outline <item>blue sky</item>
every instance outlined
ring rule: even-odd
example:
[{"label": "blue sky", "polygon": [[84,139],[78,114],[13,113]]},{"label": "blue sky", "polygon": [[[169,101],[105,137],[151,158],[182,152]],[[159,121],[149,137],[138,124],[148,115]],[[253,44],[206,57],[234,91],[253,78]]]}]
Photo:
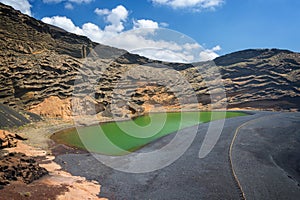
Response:
[{"label": "blue sky", "polygon": [[[103,43],[112,35],[118,36],[120,34],[129,30],[146,27],[157,28],[165,28],[179,32],[190,37],[202,47],[204,59],[208,59],[220,55],[240,50],[252,48],[275,48],[288,49],[293,51],[300,52],[300,0],[120,0],[122,1],[111,0],[0,0],[5,3],[12,5],[18,9],[36,18],[55,25],[60,26],[74,33],[85,35],[98,42]],[[126,44],[119,45],[109,43],[109,45],[130,49]]]}]

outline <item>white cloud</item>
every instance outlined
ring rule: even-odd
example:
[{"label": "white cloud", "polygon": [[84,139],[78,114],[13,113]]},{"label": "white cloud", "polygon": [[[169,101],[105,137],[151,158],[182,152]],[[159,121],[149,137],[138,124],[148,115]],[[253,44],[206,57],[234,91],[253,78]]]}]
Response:
[{"label": "white cloud", "polygon": [[215,58],[220,56],[214,51],[218,51],[221,50],[221,47],[218,45],[216,46],[211,49],[206,49],[200,52],[199,57],[200,57],[200,61],[206,61],[215,59]]},{"label": "white cloud", "polygon": [[[125,32],[120,34],[112,40],[106,42],[113,46],[117,46],[117,47],[126,49],[132,51],[139,51],[142,49],[167,49],[171,51],[183,51],[182,47],[178,44],[172,41],[167,41],[160,39],[153,40],[150,36],[149,40],[145,34],[148,30],[146,30],[142,33],[138,31],[133,31]],[[148,36],[152,34],[152,30],[150,30]]]},{"label": "white cloud", "polygon": [[99,15],[106,15],[110,14],[110,11],[107,9],[102,9],[96,8],[94,12]]},{"label": "white cloud", "polygon": [[87,4],[92,2],[93,1],[95,0],[69,0],[67,1],[79,4],[86,3]]},{"label": "white cloud", "polygon": [[87,4],[92,2],[95,0],[43,0],[43,4],[44,3],[52,4],[50,3],[57,4],[63,2],[65,2],[65,9],[69,9],[70,10],[74,9],[74,4],[73,6],[74,2],[76,4]]},{"label": "white cloud", "polygon": [[183,45],[183,48],[188,51],[200,48],[202,47],[197,43],[187,43]]},{"label": "white cloud", "polygon": [[8,5],[12,6],[14,9],[19,10],[23,13],[28,15],[31,16],[31,6],[28,0],[0,0],[0,2],[5,4]]},{"label": "white cloud", "polygon": [[161,27],[168,27],[170,25],[168,23],[164,22],[160,22],[159,25]]},{"label": "white cloud", "polygon": [[65,8],[70,10],[74,9],[73,5],[70,3],[66,3],[65,6]]},{"label": "white cloud", "polygon": [[44,3],[59,3],[65,1],[63,0],[43,0]]},{"label": "white cloud", "polygon": [[221,49],[222,48],[218,45],[214,47],[211,49],[214,51],[220,51]]},{"label": "white cloud", "polygon": [[222,5],[224,2],[224,0],[206,0],[206,1],[204,0],[202,6],[203,8],[207,8],[216,7]]},{"label": "white cloud", "polygon": [[173,51],[166,49],[154,48],[152,49],[143,49],[139,51],[131,51],[132,53],[136,53],[142,55],[151,59],[165,61],[177,62],[184,63],[189,63],[193,61],[194,60],[194,56],[186,52],[179,52]]},{"label": "white cloud", "polygon": [[[42,21],[62,28],[73,33],[86,36],[92,40],[99,43],[125,49],[130,52],[139,54],[153,59],[157,59],[165,61],[180,62],[186,62],[184,63],[208,60],[213,59],[219,55],[215,52],[221,49],[221,47],[217,46],[211,49],[203,50],[202,46],[184,36],[177,32],[166,29],[159,29],[159,23],[148,19],[144,19],[134,20],[132,30],[124,32],[123,22],[127,20],[128,16],[128,12],[126,8],[122,6],[118,6],[112,10],[104,9],[96,9],[95,13],[104,17],[107,24],[105,27],[101,28],[95,24],[89,22],[84,24],[80,27],[75,25],[70,18],[62,16],[44,17]],[[160,31],[162,31],[162,36],[160,36]]]},{"label": "white cloud", "polygon": [[218,54],[210,50],[207,50],[200,52],[199,57],[200,55],[200,61],[207,61],[212,60],[219,56]]},{"label": "white cloud", "polygon": [[114,32],[120,32],[124,30],[124,28],[123,21],[124,23],[127,19],[128,15],[128,11],[124,6],[120,5],[118,5],[118,6],[111,10],[106,9],[102,9],[96,8],[94,12],[99,15],[102,16],[104,15],[105,16],[105,20],[110,24],[105,27],[105,31]]},{"label": "white cloud", "polygon": [[80,4],[86,3],[87,4],[92,2],[93,1],[95,0],[43,0],[44,3],[53,3],[68,2]]},{"label": "white cloud", "polygon": [[46,23],[54,25],[64,29],[64,30],[80,35],[84,35],[84,33],[80,27],[75,26],[71,19],[68,18],[64,16],[55,16],[51,17],[45,17],[40,20]]},{"label": "white cloud", "polygon": [[124,29],[123,22],[126,21],[128,15],[128,11],[127,10],[124,6],[120,5],[119,5],[110,12],[107,16],[106,20],[112,24],[110,25],[105,27],[106,32],[107,31],[116,32],[120,32]]},{"label": "white cloud", "polygon": [[219,6],[223,4],[224,2],[224,0],[153,0],[151,1],[155,4],[169,6],[175,9],[182,8],[192,8],[195,10],[197,10],[205,8],[214,8]]},{"label": "white cloud", "polygon": [[[96,25],[92,23],[84,23],[82,27],[83,34],[88,37],[93,41],[98,42],[100,43],[104,41],[104,39],[109,37],[108,33],[102,30],[101,29],[101,28]],[[110,35],[112,35],[111,33]]]},{"label": "white cloud", "polygon": [[121,21],[126,21],[126,20],[128,16],[128,10],[122,5],[118,5],[118,6],[114,8],[111,10],[105,9],[101,9],[97,8],[95,9],[95,13],[99,15],[106,15],[106,20],[111,23],[113,24],[117,24]]},{"label": "white cloud", "polygon": [[134,20],[133,22],[135,30],[137,28],[150,28],[155,29],[159,27],[158,23],[151,20],[145,19],[142,19],[138,20]]}]

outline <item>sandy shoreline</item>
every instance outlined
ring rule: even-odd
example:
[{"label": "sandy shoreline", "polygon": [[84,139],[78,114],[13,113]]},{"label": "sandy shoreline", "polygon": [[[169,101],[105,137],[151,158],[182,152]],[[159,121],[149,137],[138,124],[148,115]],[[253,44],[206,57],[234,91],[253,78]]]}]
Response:
[{"label": "sandy shoreline", "polygon": [[[40,166],[46,168],[49,174],[27,185],[19,182],[14,182],[0,191],[0,199],[7,199],[6,194],[11,198],[21,199],[25,196],[30,194],[31,199],[41,199],[41,196],[35,196],[42,192],[46,199],[57,199],[61,200],[70,199],[76,199],[80,200],[85,199],[105,199],[98,196],[100,193],[100,184],[96,181],[87,181],[84,177],[74,176],[67,172],[62,170],[60,165],[54,162],[55,156],[52,152],[52,149],[59,148],[59,144],[56,145],[49,137],[55,132],[73,127],[75,126],[68,122],[50,121],[42,121],[34,124],[30,124],[20,128],[9,130],[29,139],[26,141],[18,141],[17,147],[4,149],[9,152],[18,152],[26,154],[28,156],[36,157]],[[54,194],[53,191],[57,191]]]}]

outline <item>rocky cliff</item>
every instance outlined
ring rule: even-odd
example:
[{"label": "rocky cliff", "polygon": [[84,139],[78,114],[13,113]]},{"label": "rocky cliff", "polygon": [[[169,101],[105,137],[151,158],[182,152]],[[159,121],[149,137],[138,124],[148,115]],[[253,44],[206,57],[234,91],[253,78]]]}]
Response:
[{"label": "rocky cliff", "polygon": [[114,48],[92,42],[88,38],[69,33],[59,28],[49,25],[23,14],[4,4],[0,4],[0,86],[0,102],[15,109],[33,112],[43,117],[56,118],[68,118],[73,115],[86,114],[84,115],[95,114],[108,117],[113,114],[119,117],[128,117],[137,115],[162,106],[166,109],[175,110],[183,107],[187,109],[194,108],[200,109],[223,108],[228,104],[227,108],[252,109],[295,110],[300,109],[300,54],[284,50],[272,49],[246,50],[219,57],[212,62],[188,64],[170,63],[155,61]]},{"label": "rocky cliff", "polygon": [[285,50],[271,49],[262,49],[260,50],[247,50],[234,53],[220,57],[215,60],[216,65],[220,66],[223,79],[226,81],[225,86],[229,104],[229,107],[233,107],[242,108],[249,107],[257,109],[270,109],[281,110],[300,109],[300,54]]}]

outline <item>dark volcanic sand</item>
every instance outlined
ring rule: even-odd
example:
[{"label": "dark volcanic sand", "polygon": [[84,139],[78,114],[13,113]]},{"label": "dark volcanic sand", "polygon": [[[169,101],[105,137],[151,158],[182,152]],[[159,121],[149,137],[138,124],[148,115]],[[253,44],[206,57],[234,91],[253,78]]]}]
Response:
[{"label": "dark volcanic sand", "polygon": [[242,186],[246,195],[247,199],[294,199],[300,199],[300,117],[300,113],[283,113],[264,117],[251,122],[241,129],[235,144],[233,155],[234,165]]},{"label": "dark volcanic sand", "polygon": [[[197,136],[188,150],[177,160],[172,164],[160,170],[148,173],[138,174],[132,174],[118,171],[110,168],[104,165],[97,160],[90,154],[65,154],[57,156],[56,160],[65,169],[75,175],[83,176],[87,178],[99,181],[101,185],[101,197],[107,197],[111,199],[240,199],[240,191],[233,178],[229,162],[228,150],[234,134],[237,128],[246,122],[250,122],[240,129],[238,136],[234,144],[232,153],[234,168],[244,191],[247,199],[296,199],[300,197],[299,176],[299,161],[300,155],[299,151],[300,141],[300,113],[254,112],[256,114],[242,117],[227,119],[223,130],[221,136],[212,151],[203,159],[198,159],[198,153],[206,132],[208,124],[203,124],[199,125]],[[174,136],[170,135],[155,142],[145,147],[142,151],[150,151],[170,140]],[[183,131],[189,132],[189,127]],[[249,121],[258,118],[258,121]]]}]

